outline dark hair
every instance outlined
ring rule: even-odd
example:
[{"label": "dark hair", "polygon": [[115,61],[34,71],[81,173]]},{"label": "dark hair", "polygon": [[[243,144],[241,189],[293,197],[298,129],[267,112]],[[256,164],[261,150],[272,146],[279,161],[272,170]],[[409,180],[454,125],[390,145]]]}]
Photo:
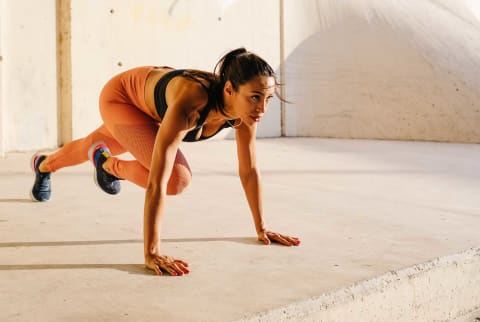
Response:
[{"label": "dark hair", "polygon": [[[238,90],[238,87],[246,83],[257,76],[262,76],[275,77],[275,73],[273,69],[267,62],[257,55],[244,49],[246,48],[241,47],[227,53],[219,60],[215,66],[213,74],[197,70],[187,70],[186,74],[195,77],[203,78],[209,82],[211,91],[210,94],[215,101],[213,108],[223,113],[224,112],[223,99],[223,90],[227,81],[231,81],[234,90]],[[284,101],[275,90],[275,94],[283,101]],[[275,80],[276,87],[281,85]]]},{"label": "dark hair", "polygon": [[234,89],[237,90],[239,86],[246,83],[255,77],[262,76],[275,77],[275,73],[273,69],[265,60],[253,53],[247,51],[245,48],[241,47],[233,50],[224,55],[215,66],[214,73],[219,77],[219,88],[223,90],[224,85],[227,81],[231,82]]}]

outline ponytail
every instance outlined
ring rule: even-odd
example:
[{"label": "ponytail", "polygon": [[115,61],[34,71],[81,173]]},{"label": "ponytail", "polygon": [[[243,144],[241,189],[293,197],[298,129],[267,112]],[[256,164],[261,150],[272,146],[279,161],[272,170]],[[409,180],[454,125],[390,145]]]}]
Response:
[{"label": "ponytail", "polygon": [[[223,112],[223,97],[222,95],[224,87],[227,81],[230,81],[234,90],[238,90],[239,86],[244,84],[256,77],[259,76],[275,77],[275,73],[272,67],[267,62],[257,55],[251,52],[247,51],[243,46],[227,53],[219,60],[214,69],[214,74],[217,80],[216,86],[213,87],[218,104],[217,109]],[[280,85],[276,82],[277,85]]]},{"label": "ponytail", "polygon": [[234,89],[237,90],[239,86],[246,83],[257,76],[264,76],[275,77],[275,73],[272,67],[264,60],[255,54],[248,51],[243,47],[240,47],[229,52],[222,57],[216,65],[214,71],[220,82],[220,86],[222,89],[227,81],[231,82]]},{"label": "ponytail", "polygon": [[220,80],[224,85],[227,80],[226,77],[226,72],[228,72],[228,68],[231,64],[234,59],[239,55],[247,53],[247,51],[244,47],[240,47],[225,54],[217,63],[214,69],[214,73],[217,74]]}]

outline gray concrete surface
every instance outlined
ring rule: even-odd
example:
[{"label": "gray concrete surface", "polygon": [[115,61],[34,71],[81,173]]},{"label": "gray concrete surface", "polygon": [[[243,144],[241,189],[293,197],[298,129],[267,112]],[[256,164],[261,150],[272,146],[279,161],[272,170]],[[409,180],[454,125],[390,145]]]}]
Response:
[{"label": "gray concrete surface", "polygon": [[[277,315],[280,320],[301,320],[301,316],[292,316],[287,309],[296,303],[305,303],[349,287],[365,285],[387,275],[437,263],[452,263],[460,267],[465,254],[476,261],[480,244],[480,145],[466,144],[289,138],[258,140],[258,153],[263,176],[267,228],[301,237],[302,245],[296,248],[258,245],[255,240],[255,231],[236,173],[235,143],[231,141],[215,141],[182,145],[195,177],[192,184],[183,195],[169,198],[163,233],[163,253],[184,259],[191,264],[191,274],[183,277],[158,277],[143,269],[142,222],[143,190],[125,181],[119,196],[107,196],[93,184],[91,167],[88,163],[53,174],[53,197],[49,203],[32,203],[29,198],[33,177],[29,169],[29,153],[11,154],[0,162],[0,321],[228,321],[246,319],[262,320],[270,311],[286,308],[284,314]],[[431,321],[446,321],[473,312],[453,306],[449,316],[431,316]],[[417,311],[435,303],[435,298],[429,296],[416,304]],[[373,317],[361,312],[351,316],[352,321],[374,321]],[[412,318],[417,312],[405,312],[405,321],[424,320]],[[477,266],[469,266],[471,276],[478,276]],[[464,285],[475,286],[479,278]],[[472,303],[480,303],[480,299],[474,298]],[[460,256],[457,260],[442,260]]]}]

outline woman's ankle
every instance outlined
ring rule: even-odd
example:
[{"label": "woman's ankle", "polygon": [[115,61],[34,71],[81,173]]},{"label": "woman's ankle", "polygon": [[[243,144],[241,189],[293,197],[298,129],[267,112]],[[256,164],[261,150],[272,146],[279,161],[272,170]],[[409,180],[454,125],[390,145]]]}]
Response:
[{"label": "woman's ankle", "polygon": [[42,173],[47,173],[51,172],[46,161],[46,159],[45,159],[39,164],[38,168],[38,172],[39,171]]},{"label": "woman's ankle", "polygon": [[113,169],[112,168],[114,160],[113,161],[114,157],[111,156],[106,159],[106,160],[102,165],[103,170],[107,172],[108,174],[113,175],[115,175],[112,172]]}]

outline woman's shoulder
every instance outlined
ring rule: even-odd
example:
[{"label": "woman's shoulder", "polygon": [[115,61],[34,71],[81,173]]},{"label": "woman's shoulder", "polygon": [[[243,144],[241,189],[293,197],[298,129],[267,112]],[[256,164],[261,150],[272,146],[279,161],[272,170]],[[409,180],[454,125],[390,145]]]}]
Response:
[{"label": "woman's shoulder", "polygon": [[165,95],[168,107],[175,106],[182,109],[186,115],[195,114],[208,104],[210,96],[208,86],[200,81],[190,77],[176,77],[171,79],[166,89]]}]

